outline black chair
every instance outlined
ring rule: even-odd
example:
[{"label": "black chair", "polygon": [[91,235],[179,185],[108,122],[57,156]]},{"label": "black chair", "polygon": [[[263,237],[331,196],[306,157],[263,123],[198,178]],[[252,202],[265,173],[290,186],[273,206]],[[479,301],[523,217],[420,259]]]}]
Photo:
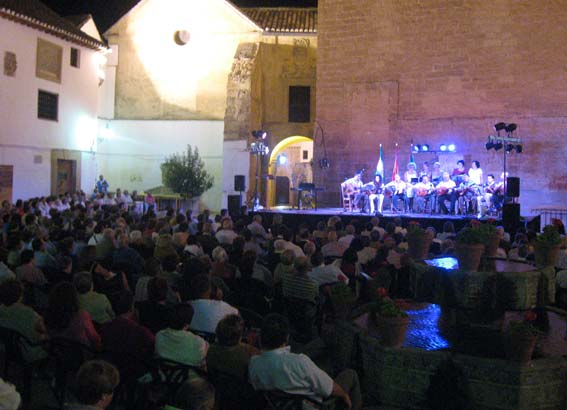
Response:
[{"label": "black chair", "polygon": [[254,410],[262,410],[266,408],[265,400],[263,395],[255,390],[250,383],[235,376],[218,370],[209,370],[209,377],[215,388],[216,398],[215,402],[218,410],[239,410],[243,409]]},{"label": "black chair", "polygon": [[175,405],[176,396],[178,391],[182,386],[190,377],[190,373],[193,372],[199,376],[206,379],[206,372],[198,367],[188,365],[164,358],[155,358],[151,376],[152,379],[150,384],[145,390],[145,396],[142,408],[160,408],[166,405]]},{"label": "black chair", "polygon": [[74,379],[75,375],[82,364],[97,357],[97,352],[90,347],[76,341],[58,337],[49,340],[49,352],[50,358],[54,361],[55,369],[55,375],[54,382],[51,386],[54,394],[58,402],[61,410],[65,405],[65,401],[70,380]]},{"label": "black chair", "polygon": [[262,391],[267,405],[266,408],[270,410],[303,410],[303,403],[306,402],[312,407],[322,410],[336,410],[346,408],[346,405],[340,405],[338,398],[329,398],[322,402],[318,402],[309,396],[296,394],[292,394],[278,390],[272,390],[268,391]]},{"label": "black chair", "polygon": [[286,313],[292,328],[292,340],[299,343],[307,343],[314,339],[314,335],[313,328],[317,325],[318,328],[320,323],[318,323],[319,312],[318,305],[313,302],[304,299],[294,298],[285,298],[284,300]]},{"label": "black chair", "polygon": [[30,362],[26,359],[26,351],[31,348],[38,347],[45,347],[45,343],[35,343],[31,341],[24,335],[13,329],[4,327],[0,327],[0,342],[4,347],[4,368],[3,377],[9,379],[9,371],[13,364],[21,368],[23,373],[23,388],[22,392],[24,401],[28,401],[31,394],[32,380],[33,370],[39,368],[46,363],[47,359],[42,359]]}]

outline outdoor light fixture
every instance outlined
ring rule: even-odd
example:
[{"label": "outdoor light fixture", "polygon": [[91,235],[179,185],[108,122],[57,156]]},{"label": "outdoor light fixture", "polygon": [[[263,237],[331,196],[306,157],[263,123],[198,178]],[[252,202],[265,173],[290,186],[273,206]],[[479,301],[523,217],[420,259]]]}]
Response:
[{"label": "outdoor light fixture", "polygon": [[496,131],[498,132],[506,128],[506,124],[504,122],[500,122],[494,125],[495,132]]},{"label": "outdoor light fixture", "polygon": [[497,151],[503,148],[503,143],[501,142],[496,142],[494,145],[494,149]]},{"label": "outdoor light fixture", "polygon": [[441,144],[439,150],[442,152],[446,152],[447,150],[447,145],[445,144]]},{"label": "outdoor light fixture", "polygon": [[507,125],[506,124],[505,131],[508,133],[513,133],[517,128],[517,124],[513,123],[511,123]]},{"label": "outdoor light fixture", "polygon": [[285,165],[287,162],[287,156],[284,154],[280,154],[278,157],[278,161],[279,165]]},{"label": "outdoor light fixture", "polygon": [[489,139],[487,143],[485,144],[486,150],[490,150],[490,149],[494,148],[494,143]]},{"label": "outdoor light fixture", "polygon": [[506,147],[506,152],[508,152],[508,153],[515,149],[514,145],[510,144],[507,144]]},{"label": "outdoor light fixture", "polygon": [[417,153],[421,151],[421,148],[422,146],[418,144],[414,145],[413,146],[413,152]]},{"label": "outdoor light fixture", "polygon": [[257,139],[262,140],[266,139],[267,135],[267,132],[262,130],[255,130],[251,132],[252,136]]},{"label": "outdoor light fixture", "polygon": [[449,144],[447,148],[448,151],[450,152],[454,152],[456,151],[456,147],[455,144]]},{"label": "outdoor light fixture", "polygon": [[516,145],[516,148],[515,146],[517,153],[522,153],[523,149],[523,146],[521,145]]},{"label": "outdoor light fixture", "polygon": [[429,150],[429,146],[428,144],[424,144],[423,146],[422,144],[421,150],[424,152],[428,152]]}]

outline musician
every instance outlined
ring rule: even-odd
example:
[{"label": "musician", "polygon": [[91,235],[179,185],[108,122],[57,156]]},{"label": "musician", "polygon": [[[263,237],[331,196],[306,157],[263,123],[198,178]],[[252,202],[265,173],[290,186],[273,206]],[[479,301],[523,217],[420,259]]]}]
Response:
[{"label": "musician", "polygon": [[[440,210],[445,214],[454,214],[455,204],[457,197],[455,189],[456,187],[455,181],[451,180],[450,176],[448,172],[443,172],[443,179],[436,187],[438,202]],[[450,201],[450,210],[448,210],[445,204],[445,200]]]},{"label": "musician", "polygon": [[499,182],[495,184],[494,191],[491,200],[492,205],[497,212],[503,207],[505,196],[505,181],[508,176],[508,172],[501,174]]},{"label": "musician", "polygon": [[493,174],[488,174],[486,183],[484,184],[484,188],[482,194],[477,197],[477,207],[478,217],[480,218],[485,215],[485,210],[482,206],[483,200],[488,208],[492,203],[491,199],[496,187],[496,182]]},{"label": "musician", "polygon": [[399,174],[395,174],[394,180],[385,185],[385,189],[390,189],[392,192],[392,206],[395,211],[399,211],[397,208],[397,203],[401,199],[404,203],[404,210],[407,206],[407,202],[406,193],[407,186],[405,182],[401,178]]},{"label": "musician", "polygon": [[383,202],[384,198],[384,185],[382,177],[379,173],[375,173],[375,180],[372,182],[373,188],[368,198],[370,205],[370,214],[378,213],[382,213]]},{"label": "musician", "polygon": [[457,168],[453,169],[452,176],[454,176],[463,175],[467,173],[465,168],[465,164],[463,160],[459,160],[458,162],[457,160]]},{"label": "musician", "polygon": [[413,212],[414,192],[414,187],[413,183],[418,180],[417,166],[414,162],[410,162],[407,166],[407,170],[404,175],[404,180],[406,183],[406,195],[408,207],[410,212]]},{"label": "musician", "polygon": [[353,204],[357,207],[362,210],[365,204],[364,203],[366,196],[361,193],[361,189],[364,185],[361,178],[362,176],[362,171],[357,171],[353,177],[347,180],[343,183],[344,187],[346,193],[353,197]]},{"label": "musician", "polygon": [[434,162],[433,167],[431,174],[431,182],[435,185],[437,185],[440,181],[441,183],[443,171],[441,170],[441,166],[439,162]]},{"label": "musician", "polygon": [[434,193],[434,186],[429,180],[429,175],[422,175],[421,182],[417,183],[414,187],[416,206],[419,209],[425,209],[426,204],[431,201],[431,198]]},{"label": "musician", "polygon": [[475,160],[473,161],[472,162],[471,167],[468,172],[468,174],[473,183],[478,186],[482,186],[483,184],[483,172],[480,166],[480,162],[476,160]]},{"label": "musician", "polygon": [[[478,186],[471,180],[468,174],[463,174],[463,180],[457,189],[458,198],[459,204],[459,208],[462,209],[466,206],[471,204],[471,202],[476,196]],[[466,215],[470,209],[465,209],[465,213]]]}]

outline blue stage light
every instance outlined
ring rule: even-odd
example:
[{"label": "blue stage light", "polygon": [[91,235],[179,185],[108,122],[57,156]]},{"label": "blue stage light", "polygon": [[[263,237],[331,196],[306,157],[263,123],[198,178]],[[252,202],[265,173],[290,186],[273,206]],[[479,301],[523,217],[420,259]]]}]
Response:
[{"label": "blue stage light", "polygon": [[418,145],[413,145],[413,152],[417,153],[420,152],[421,148],[421,145],[417,144]]},{"label": "blue stage light", "polygon": [[424,152],[428,152],[429,150],[429,145],[427,144],[423,144],[421,150]]},{"label": "blue stage light", "polygon": [[456,147],[455,144],[449,144],[447,148],[449,152],[450,150],[450,152],[454,152],[456,151]]},{"label": "blue stage light", "polygon": [[446,152],[447,150],[447,145],[445,144],[441,144],[439,150],[442,152]]}]

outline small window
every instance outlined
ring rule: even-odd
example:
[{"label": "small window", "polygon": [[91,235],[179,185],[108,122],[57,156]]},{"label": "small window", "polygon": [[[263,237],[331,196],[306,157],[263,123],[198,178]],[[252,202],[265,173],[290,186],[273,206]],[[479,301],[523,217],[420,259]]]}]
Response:
[{"label": "small window", "polygon": [[308,160],[309,156],[309,151],[307,150],[303,150],[302,153],[302,159],[304,160]]},{"label": "small window", "polygon": [[56,121],[58,120],[58,94],[55,94],[40,90],[39,89],[38,96],[38,118]]},{"label": "small window", "polygon": [[61,83],[62,48],[62,47],[45,40],[38,38],[37,43],[36,68],[36,76],[40,78],[58,83]]},{"label": "small window", "polygon": [[298,122],[302,123],[306,122],[310,122],[310,87],[306,86],[289,86],[289,122]]},{"label": "small window", "polygon": [[79,68],[80,66],[80,50],[76,48],[71,48],[70,59],[70,65],[73,67]]}]

